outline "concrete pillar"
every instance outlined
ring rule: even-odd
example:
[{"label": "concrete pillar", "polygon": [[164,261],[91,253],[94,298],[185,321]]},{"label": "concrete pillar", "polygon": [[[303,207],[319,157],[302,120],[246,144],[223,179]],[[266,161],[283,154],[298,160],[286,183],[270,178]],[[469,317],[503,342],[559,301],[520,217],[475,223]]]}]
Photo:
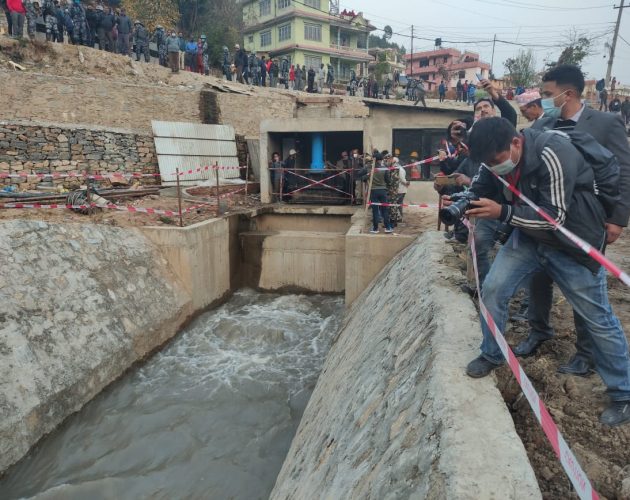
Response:
[{"label": "concrete pillar", "polygon": [[312,155],[311,170],[324,170],[324,142],[322,133],[312,133]]}]

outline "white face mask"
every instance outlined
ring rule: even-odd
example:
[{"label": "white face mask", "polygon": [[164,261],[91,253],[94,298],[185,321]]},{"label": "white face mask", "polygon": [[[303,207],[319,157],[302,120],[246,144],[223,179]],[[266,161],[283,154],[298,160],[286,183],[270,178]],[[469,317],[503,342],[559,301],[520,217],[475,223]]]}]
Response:
[{"label": "white face mask", "polygon": [[516,167],[520,161],[520,155],[515,163],[512,159],[512,150],[510,147],[510,157],[506,160],[498,165],[492,166],[487,166],[491,171],[500,176],[506,175],[512,172]]}]

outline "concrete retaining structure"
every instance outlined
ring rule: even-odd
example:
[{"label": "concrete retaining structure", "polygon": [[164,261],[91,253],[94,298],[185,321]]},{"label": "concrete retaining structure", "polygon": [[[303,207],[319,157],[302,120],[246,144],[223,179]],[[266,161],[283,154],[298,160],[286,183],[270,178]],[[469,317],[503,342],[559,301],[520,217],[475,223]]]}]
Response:
[{"label": "concrete retaining structure", "polygon": [[135,229],[123,229],[91,224],[48,224],[43,222],[15,220],[0,223],[0,250],[3,255],[0,277],[2,296],[0,303],[0,472],[20,459],[41,437],[55,429],[67,416],[78,410],[132,365],[171,338],[193,311],[191,295],[169,270],[167,263],[154,246]]},{"label": "concrete retaining structure", "polygon": [[206,221],[182,228],[174,227],[142,227],[142,231],[161,251],[175,274],[185,286],[187,292],[192,298],[192,306],[195,311],[201,310],[226,297],[233,288],[232,257],[235,253],[231,248],[237,235],[236,217],[231,217]]},{"label": "concrete retaining structure", "polygon": [[507,499],[541,498],[536,479],[508,411],[491,377],[476,381],[465,376],[464,367],[478,352],[480,330],[476,311],[469,299],[456,291],[455,283],[462,277],[454,270],[442,263],[443,239],[439,233],[427,233],[391,262],[355,303],[331,350],[271,496],[273,500],[314,497],[331,499],[398,498],[462,499],[496,498]]},{"label": "concrete retaining structure", "polygon": [[353,224],[346,236],[345,243],[345,300],[346,306],[350,306],[369,285],[379,273],[397,254],[415,241],[416,236],[398,235],[394,236],[386,234],[374,235],[362,232],[366,225],[366,218],[362,208],[353,218]]}]

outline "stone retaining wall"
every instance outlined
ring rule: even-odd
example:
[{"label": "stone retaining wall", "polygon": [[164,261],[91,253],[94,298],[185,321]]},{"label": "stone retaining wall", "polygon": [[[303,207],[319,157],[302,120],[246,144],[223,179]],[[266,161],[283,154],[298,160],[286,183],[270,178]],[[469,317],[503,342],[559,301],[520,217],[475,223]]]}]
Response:
[{"label": "stone retaining wall", "polygon": [[48,224],[43,222],[15,220],[0,223],[0,251],[4,257],[0,270],[0,281],[3,285],[0,309],[0,473],[23,456],[41,437],[55,429],[66,417],[80,408],[130,367],[172,337],[195,310],[185,283],[177,279],[169,269],[167,262],[154,245],[137,230],[116,228],[93,224]]},{"label": "stone retaining wall", "polygon": [[[0,173],[60,173],[89,171],[93,173],[105,174],[119,171],[145,173],[154,173],[159,172],[153,139],[150,135],[129,130],[64,125],[43,123],[37,124],[9,121],[0,121]],[[32,188],[40,182],[36,177],[1,179],[3,185],[17,185],[20,190]],[[75,179],[59,179],[54,182],[69,187],[82,181]],[[155,183],[157,178],[144,178],[142,183]]]}]

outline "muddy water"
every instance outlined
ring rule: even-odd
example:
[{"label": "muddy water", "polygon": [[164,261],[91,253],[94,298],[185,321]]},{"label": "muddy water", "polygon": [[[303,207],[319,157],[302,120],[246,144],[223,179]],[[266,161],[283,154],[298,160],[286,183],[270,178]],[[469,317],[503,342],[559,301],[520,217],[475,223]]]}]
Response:
[{"label": "muddy water", "polygon": [[338,297],[257,294],[251,291],[241,291],[222,307],[202,316],[165,349],[140,368],[125,376],[66,422],[60,430],[46,439],[25,459],[0,480],[0,498],[126,499],[139,498],[172,499],[188,498],[247,499],[267,498],[273,486],[342,315],[342,299]]}]

